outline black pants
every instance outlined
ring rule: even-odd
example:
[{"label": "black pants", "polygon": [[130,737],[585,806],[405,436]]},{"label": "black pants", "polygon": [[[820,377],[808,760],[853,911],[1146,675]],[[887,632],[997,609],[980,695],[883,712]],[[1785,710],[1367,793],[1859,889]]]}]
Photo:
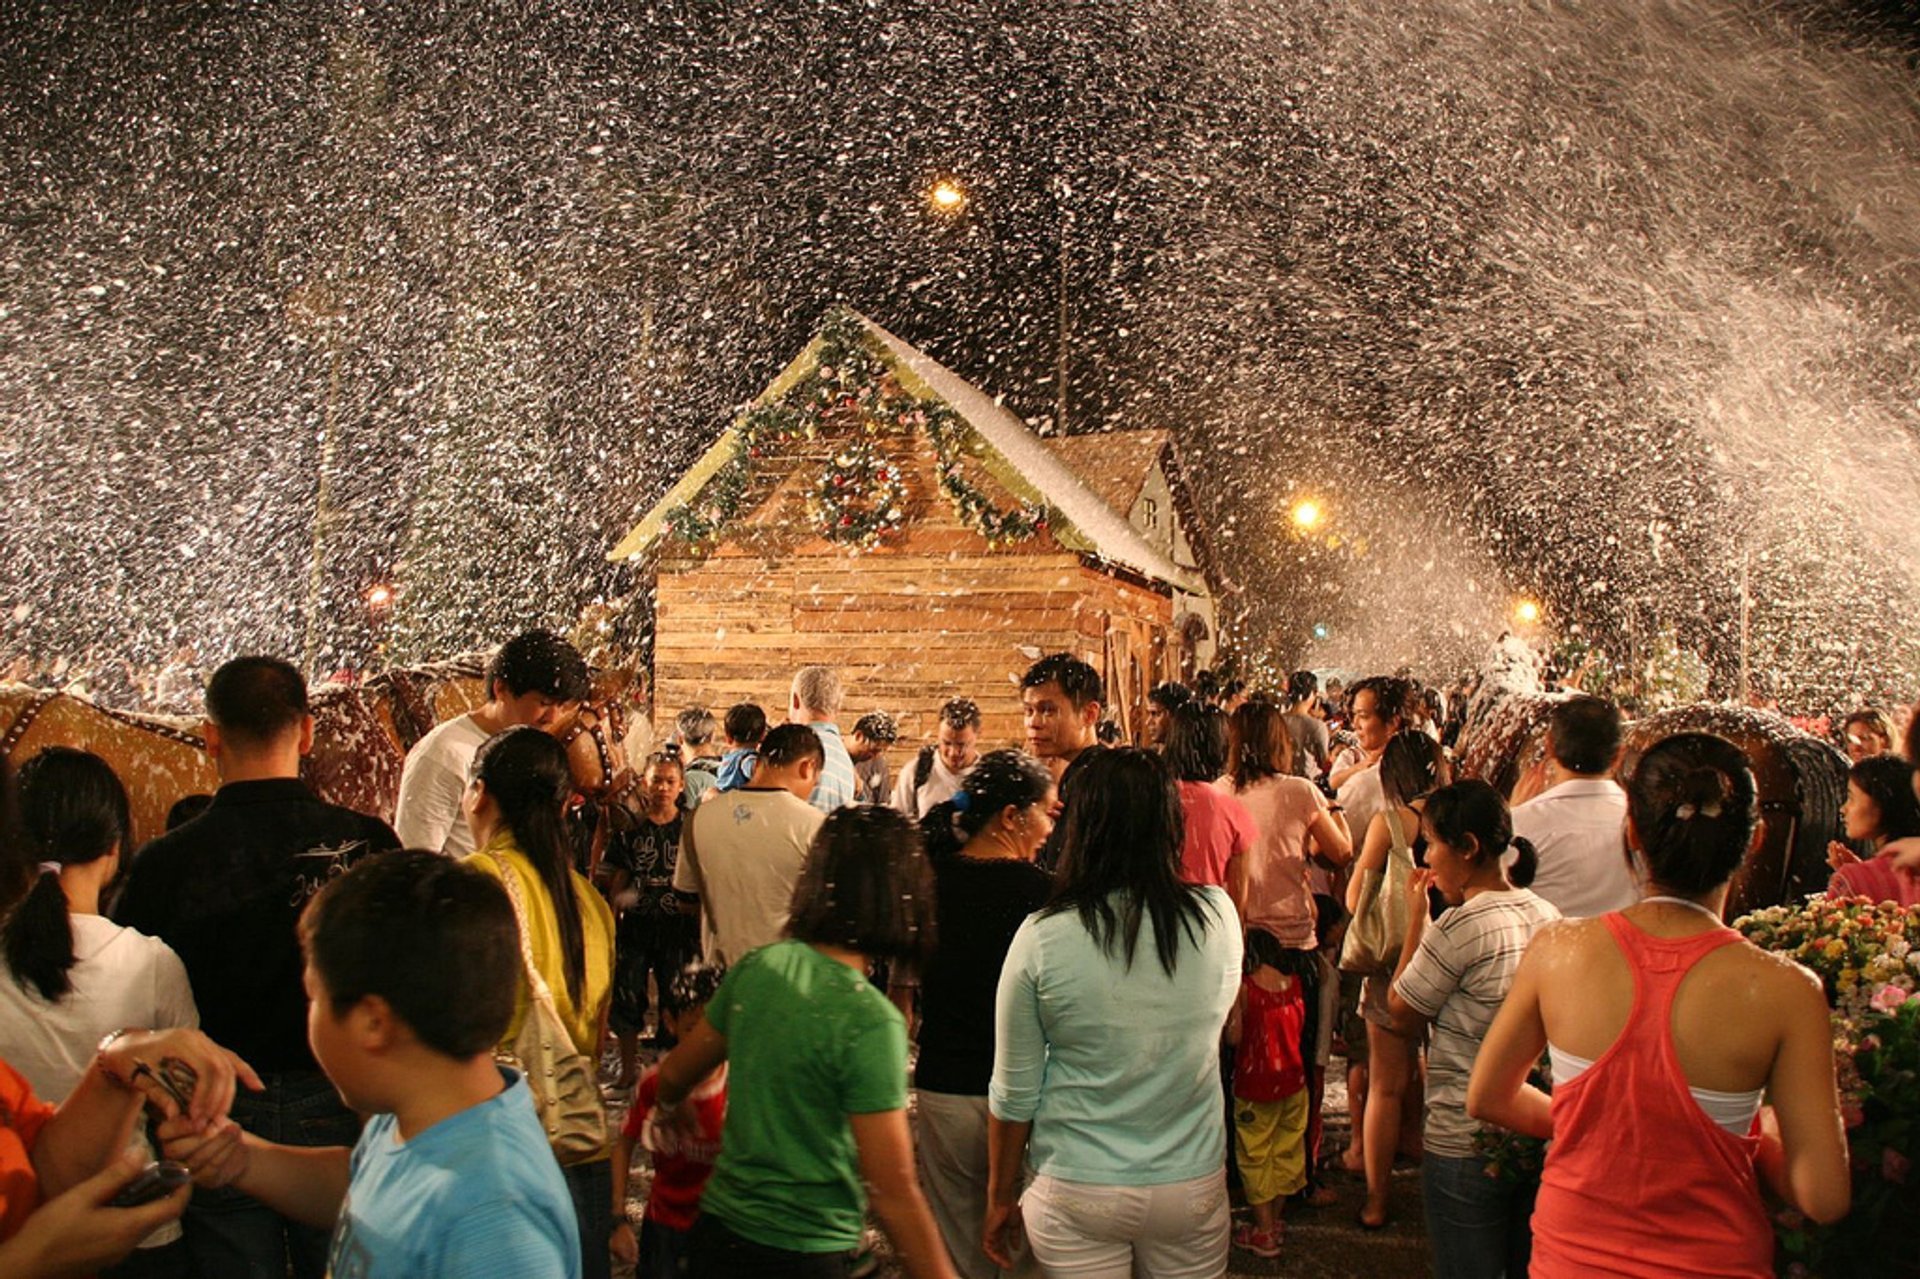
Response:
[{"label": "black pants", "polygon": [[846,1252],[814,1253],[791,1252],[755,1243],[736,1235],[709,1212],[697,1219],[689,1238],[689,1279],[846,1279],[850,1271]]}]

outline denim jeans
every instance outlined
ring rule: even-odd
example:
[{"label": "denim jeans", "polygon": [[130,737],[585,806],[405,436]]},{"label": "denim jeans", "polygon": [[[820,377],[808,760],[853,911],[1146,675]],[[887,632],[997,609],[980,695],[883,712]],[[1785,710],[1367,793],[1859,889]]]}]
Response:
[{"label": "denim jeans", "polygon": [[1487,1175],[1487,1161],[1479,1157],[1449,1157],[1428,1150],[1422,1159],[1422,1182],[1426,1224],[1433,1255],[1434,1274],[1440,1279],[1522,1279],[1527,1274],[1531,1240],[1529,1224],[1533,1200],[1529,1190]]},{"label": "denim jeans", "polygon": [[[331,1230],[315,1228],[284,1218],[256,1200],[237,1191],[195,1189],[182,1222],[195,1273],[225,1279],[286,1279],[291,1264],[293,1279],[324,1279]],[[359,1134],[360,1119],[342,1103],[332,1083],[320,1072],[284,1072],[264,1076],[265,1089],[257,1093],[241,1087],[230,1110],[233,1119],[248,1132],[277,1143],[302,1147],[353,1146]]]}]

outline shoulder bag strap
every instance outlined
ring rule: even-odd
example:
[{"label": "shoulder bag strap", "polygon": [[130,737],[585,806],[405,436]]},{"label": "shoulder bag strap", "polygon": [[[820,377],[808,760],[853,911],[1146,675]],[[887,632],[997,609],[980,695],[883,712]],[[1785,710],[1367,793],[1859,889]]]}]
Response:
[{"label": "shoulder bag strap", "polygon": [[551,991],[537,967],[530,940],[530,924],[516,869],[504,858],[496,858],[515,916],[524,968],[533,998],[549,1007],[557,1014],[558,1010]]}]

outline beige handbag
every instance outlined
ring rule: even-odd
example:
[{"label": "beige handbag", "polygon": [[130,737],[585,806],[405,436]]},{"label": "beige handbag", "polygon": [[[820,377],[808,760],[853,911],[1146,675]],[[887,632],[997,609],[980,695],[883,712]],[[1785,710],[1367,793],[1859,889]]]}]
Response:
[{"label": "beige handbag", "polygon": [[1359,898],[1341,949],[1340,967],[1343,971],[1374,976],[1388,976],[1394,971],[1407,934],[1410,878],[1413,867],[1412,849],[1405,836],[1397,809],[1390,806],[1385,813],[1392,842],[1383,869],[1361,871]]},{"label": "beige handbag", "polygon": [[495,1048],[495,1060],[520,1072],[528,1082],[537,1114],[558,1162],[564,1166],[589,1162],[605,1157],[611,1145],[611,1131],[599,1091],[594,1062],[575,1048],[548,986],[535,963],[529,935],[528,918],[516,870],[501,858],[502,879],[513,907],[530,996],[526,1014],[512,1042]]}]

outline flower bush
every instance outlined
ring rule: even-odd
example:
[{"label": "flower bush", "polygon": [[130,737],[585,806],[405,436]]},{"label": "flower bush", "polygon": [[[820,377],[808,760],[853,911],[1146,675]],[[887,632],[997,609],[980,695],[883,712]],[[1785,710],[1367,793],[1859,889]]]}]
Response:
[{"label": "flower bush", "polygon": [[1837,1073],[1853,1171],[1853,1200],[1850,1214],[1834,1226],[1817,1226],[1790,1212],[1779,1215],[1777,1226],[1781,1272],[1796,1276],[1891,1274],[1890,1258],[1914,1265],[1913,1231],[1920,1216],[1920,1179],[1911,1164],[1920,1136],[1920,975],[1920,907],[1817,896],[1797,905],[1766,908],[1740,918],[1735,925],[1755,944],[1804,964],[1822,979],[1832,1010]]}]

